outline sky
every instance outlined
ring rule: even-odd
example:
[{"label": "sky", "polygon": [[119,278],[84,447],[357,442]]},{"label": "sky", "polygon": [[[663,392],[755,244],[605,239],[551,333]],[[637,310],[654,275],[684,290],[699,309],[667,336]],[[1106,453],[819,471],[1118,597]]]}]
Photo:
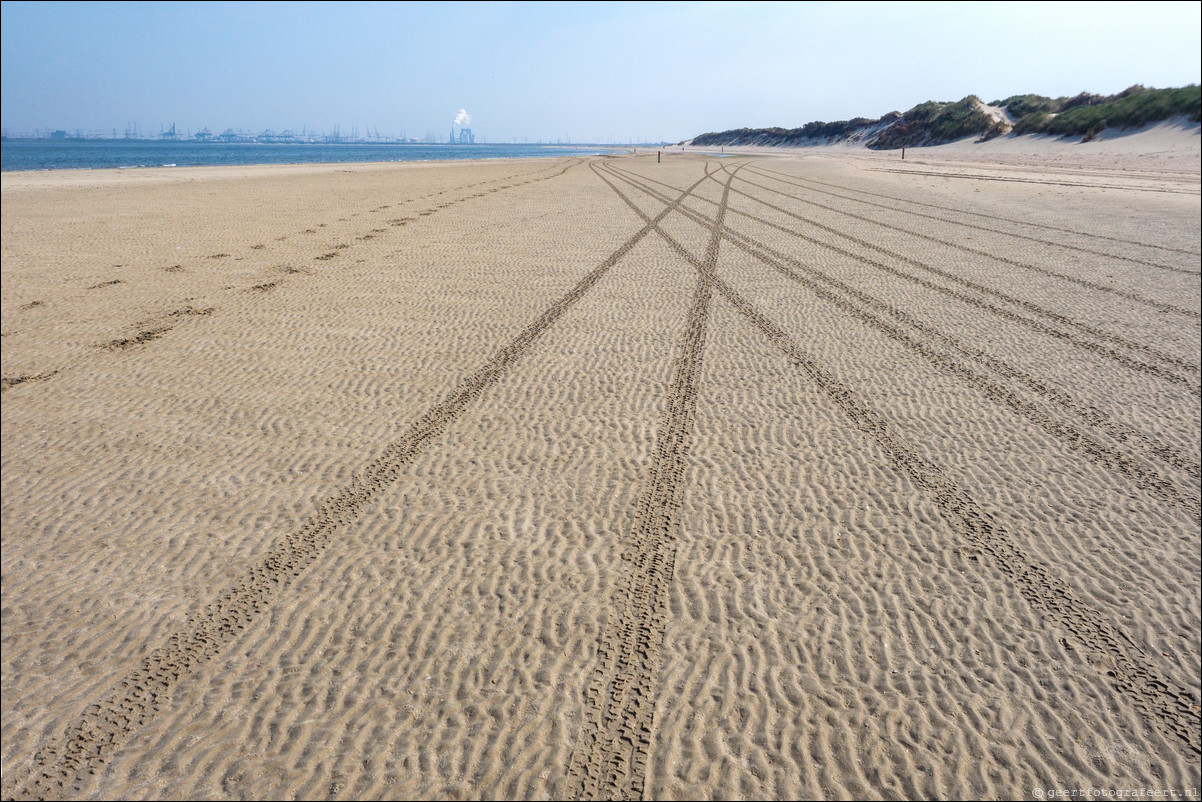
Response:
[{"label": "sky", "polygon": [[531,2],[143,2],[2,2],[0,8],[0,126],[9,137],[55,129],[110,134],[133,125],[149,137],[174,124],[181,135],[201,131],[313,131],[445,138],[462,110],[479,142],[677,142],[702,133],[745,127],[797,127],[809,122],[880,116],[930,100],[955,101],[973,93],[987,102],[1027,92],[1056,97],[1085,93],[1114,94],[1134,84],[1162,88],[1202,83],[1202,3],[1196,2]]}]

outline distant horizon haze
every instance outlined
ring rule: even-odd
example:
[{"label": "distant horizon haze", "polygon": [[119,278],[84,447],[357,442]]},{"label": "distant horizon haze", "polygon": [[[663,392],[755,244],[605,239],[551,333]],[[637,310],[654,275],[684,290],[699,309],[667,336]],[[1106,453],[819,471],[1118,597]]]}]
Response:
[{"label": "distant horizon haze", "polygon": [[1196,2],[1124,3],[777,3],[603,3],[318,3],[152,2],[44,3],[0,2],[0,126],[8,136],[44,131],[123,136],[128,128],[151,138],[175,124],[178,133],[240,131],[256,135],[268,130],[445,141],[456,122],[466,116],[479,143],[673,143],[708,132],[882,116],[930,100],[955,101],[973,93],[987,102],[1026,92],[1057,97],[1087,92],[1109,96],[1135,84],[1168,89],[1202,82],[1202,5]]}]

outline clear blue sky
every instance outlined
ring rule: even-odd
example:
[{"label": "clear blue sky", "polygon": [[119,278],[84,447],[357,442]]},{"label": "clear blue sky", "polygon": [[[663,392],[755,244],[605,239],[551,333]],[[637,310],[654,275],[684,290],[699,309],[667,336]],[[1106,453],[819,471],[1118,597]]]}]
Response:
[{"label": "clear blue sky", "polygon": [[795,126],[905,110],[925,100],[956,100],[973,93],[988,101],[1026,92],[1048,95],[1113,94],[1135,83],[1163,88],[1202,82],[1202,3],[1196,2],[707,3],[538,2],[534,3],[2,2],[2,126],[10,136],[40,128],[122,133],[131,121],[152,135],[173,123],[184,131],[239,129],[377,130],[384,135],[445,136],[460,109],[468,110],[476,137],[498,142],[570,139],[575,142],[674,141],[736,127]]}]

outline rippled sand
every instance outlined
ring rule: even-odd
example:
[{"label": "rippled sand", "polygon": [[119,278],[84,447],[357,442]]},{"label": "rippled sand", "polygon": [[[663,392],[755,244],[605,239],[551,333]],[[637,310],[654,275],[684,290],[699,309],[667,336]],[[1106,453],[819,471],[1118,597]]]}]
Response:
[{"label": "rippled sand", "polygon": [[3,551],[2,746],[4,798],[1032,798],[1033,789],[1196,789],[1200,786],[1200,552],[1200,175],[1197,158],[1072,161],[818,151],[792,156],[672,152],[585,159],[3,174]]}]

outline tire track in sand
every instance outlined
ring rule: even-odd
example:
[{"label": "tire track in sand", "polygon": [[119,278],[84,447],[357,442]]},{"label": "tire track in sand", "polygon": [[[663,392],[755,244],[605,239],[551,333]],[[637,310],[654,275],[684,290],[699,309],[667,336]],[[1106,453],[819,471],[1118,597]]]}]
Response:
[{"label": "tire track in sand", "polygon": [[856,398],[850,389],[819,365],[782,331],[721,280],[714,278],[715,290],[772,342],[841,408],[857,429],[876,442],[895,466],[903,470],[939,507],[953,526],[972,547],[991,557],[997,568],[1008,577],[1026,601],[1094,652],[1110,681],[1152,725],[1180,741],[1196,755],[1202,755],[1202,720],[1197,697],[1190,691],[1175,686],[1155,671],[1154,660],[1102,614],[1081,599],[1047,567],[1032,560],[941,468],[925,459],[914,447],[892,432],[886,420]]},{"label": "tire track in sand", "polygon": [[[1116,441],[1126,444],[1138,444],[1146,458],[1184,472],[1194,479],[1202,478],[1202,466],[1175,448],[1145,433],[1114,419],[1099,409],[1076,399],[1062,389],[1030,375],[1008,363],[979,349],[966,346],[957,339],[891,304],[874,297],[847,283],[771,248],[763,242],[728,229],[728,238],[738,247],[759,249],[777,261],[773,268],[788,273],[786,265],[802,274],[790,277],[824,297],[804,275],[845,295],[862,309],[870,309],[890,317],[907,329],[950,348],[960,355],[985,366],[999,375],[1015,381],[1089,426],[1101,430]],[[689,214],[698,214],[685,209],[682,213]],[[643,185],[643,191],[655,192]]]},{"label": "tire track in sand", "polygon": [[[580,158],[573,158],[561,167],[558,163],[532,171],[454,188],[399,202],[412,203],[449,192],[457,192],[477,186],[520,178],[526,179],[493,187],[486,192],[466,195],[420,212],[417,217],[403,217],[388,223],[395,228],[463,202],[489,194],[557,178],[583,162]],[[137,333],[96,344],[98,350],[110,352],[120,352],[134,347],[147,345],[177,328],[180,317],[188,315],[208,315],[218,310],[215,306],[198,310],[188,305],[183,308],[161,314],[154,318],[134,324]],[[95,353],[86,358],[77,358],[54,369],[44,370],[40,373],[3,377],[0,392],[7,391],[10,387],[47,379],[62,373],[67,373],[96,358]],[[271,281],[243,287],[232,287],[210,294],[217,295],[246,291],[265,293],[286,283],[282,277]],[[316,261],[328,261],[348,251],[353,246],[341,242],[331,250],[324,246],[314,246],[314,250],[323,252],[311,258]],[[388,233],[386,229],[374,228],[361,235],[348,234],[357,242],[374,239]],[[285,265],[284,271],[290,275],[311,275],[307,270]],[[234,253],[222,253],[203,257],[207,259],[245,258]],[[251,245],[250,250],[268,250],[262,245]],[[376,213],[392,207],[387,205],[369,211]],[[558,168],[558,171],[548,175],[538,175]],[[105,282],[97,287],[121,282]],[[317,227],[326,227],[327,223],[317,223]],[[277,242],[287,237],[276,237]]]},{"label": "tire track in sand", "polygon": [[344,487],[326,499],[299,529],[273,546],[269,553],[249,568],[243,578],[208,605],[191,616],[187,625],[150,653],[107,694],[86,708],[82,716],[33,755],[33,766],[22,772],[6,771],[0,796],[6,799],[29,798],[52,799],[77,795],[86,776],[99,773],[110,756],[169,703],[173,690],[200,665],[216,657],[256,620],[281,592],[287,589],[328,548],[339,528],[351,523],[374,496],[397,480],[403,468],[413,460],[469,406],[526,354],[539,338],[588,293],[591,288],[643,238],[708,178],[708,173],[684,191],[651,222],[642,227],[459,386],[445,401],[429,410]]},{"label": "tire track in sand", "polygon": [[[1049,321],[1033,319],[975,296],[904,271],[890,265],[809,236],[803,233],[740,210],[734,211],[748,219],[783,232],[964,303],[1105,357],[1135,371],[1160,378],[1186,388],[1195,396],[1202,396],[1202,388],[1197,381],[1150,362],[1134,358],[1105,344],[1110,343],[1195,374],[1200,372],[1199,366],[1160,351],[1150,346],[1098,329],[1042,307],[1032,302],[1022,300],[903,255],[855,238],[759,200],[751,198],[757,202],[802,222],[827,231],[854,243],[925,271],[933,273],[965,288],[1019,307]],[[1053,325],[1059,324],[1087,335],[1083,337]]]},{"label": "tire track in sand", "polygon": [[[957,213],[984,219],[1010,223],[1044,230],[1061,232],[1079,236],[1137,246],[1143,248],[1196,256],[1199,254],[1196,250],[1177,248],[1142,241],[1128,240],[1101,234],[1011,218],[991,215],[938,205],[865,190],[856,190],[838,185],[807,178],[802,180],[820,185],[883,199],[898,201],[921,207]],[[762,170],[780,175],[788,175],[774,171],[757,165]]]},{"label": "tire track in sand", "polygon": [[1150,658],[1094,609],[1078,599],[1043,566],[1034,563],[980,510],[966,493],[904,441],[891,433],[886,421],[856,399],[851,391],[801,350],[789,337],[716,276],[714,288],[825,390],[863,432],[872,436],[889,454],[892,462],[910,474],[919,486],[928,492],[972,545],[995,558],[1004,573],[1016,581],[1023,596],[1101,656],[1106,672],[1118,689],[1134,699],[1135,705],[1149,720],[1177,737],[1198,754],[1200,721],[1196,699],[1186,690],[1173,687],[1157,675]]},{"label": "tire track in sand", "polygon": [[1157,187],[1046,180],[1021,178],[1014,176],[991,176],[982,174],[941,172],[896,168],[870,168],[878,172],[888,172],[915,175],[922,177],[936,177],[1033,184],[1059,186],[1078,187],[1092,189],[1110,189],[1134,192],[1151,192],[1171,194],[1198,195],[1199,191],[1191,187],[1187,188]]},{"label": "tire track in sand", "polygon": [[[657,448],[622,559],[628,567],[626,583],[614,592],[611,611],[598,643],[598,662],[585,698],[584,720],[569,767],[568,779],[573,799],[642,799],[651,736],[657,674],[666,624],[667,594],[673,573],[676,550],[674,531],[680,509],[684,464],[690,446],[713,291],[712,278],[717,261],[732,172],[722,196],[705,253],[700,262],[690,255],[688,260],[701,265],[668,398],[668,409],[659,429]],[[648,229],[657,228],[668,207],[653,220],[622,196],[647,223]]]},{"label": "tire track in sand", "polygon": [[[723,234],[728,241],[772,269],[928,361],[938,369],[981,391],[986,397],[1031,422],[1064,445],[1164,501],[1181,508],[1202,524],[1202,499],[1179,488],[1171,479],[1074,425],[1059,421],[1016,393],[932,345],[933,340],[1022,383],[1070,413],[1124,441],[1134,439],[1147,445],[1148,454],[1197,478],[1201,468],[1176,450],[1156,443],[1136,431],[1117,425],[1102,413],[1072,400],[1066,393],[1050,388],[991,356],[977,356],[950,337],[896,309],[753,238],[726,228]],[[710,225],[709,217],[682,207],[680,213],[700,224]],[[664,203],[664,195],[627,177],[627,181]],[[892,324],[872,314],[871,308],[889,315],[902,325]]]},{"label": "tire track in sand", "polygon": [[[1001,217],[943,207],[850,188],[762,168],[751,172],[757,175],[821,194],[885,210],[986,232],[1125,262],[1142,265],[1188,275],[1200,275],[1199,271],[1185,269],[1165,264],[1032,236],[911,210],[815,188],[821,186],[865,196],[891,200],[992,221],[1028,225],[1036,225]],[[1094,237],[1137,247],[1152,248],[1192,255],[1197,255],[1187,250],[1149,245],[1133,241],[1044,226],[1039,226],[1085,237]]]},{"label": "tire track in sand", "polygon": [[[1165,312],[1195,319],[1202,319],[1202,312],[1197,312],[1145,297],[1138,294],[1086,279],[1058,272],[1051,269],[929,235],[896,225],[880,221],[849,211],[810,200],[743,178],[745,183],[770,193],[870,224],[925,240],[973,255],[980,256],[1015,267],[1044,275],[1094,291],[1109,294]],[[759,199],[758,201],[775,209],[778,208]],[[995,233],[1002,233],[987,229]]]},{"label": "tire track in sand", "polygon": [[[1033,319],[979,297],[904,271],[890,264],[871,258],[739,209],[731,209],[733,213],[806,242],[816,245],[919,286],[939,293],[965,304],[998,316],[1112,360],[1130,369],[1185,387],[1195,396],[1202,396],[1202,386],[1197,381],[1150,362],[1137,359],[1106,344],[1117,345],[1196,375],[1202,371],[1198,365],[1162,352],[1144,343],[1135,342],[1077,321],[1028,301],[1019,299],[911,258],[859,239],[736,190],[731,190],[780,213],[901,262],[935,274],[965,288],[1019,307],[1036,315]],[[1059,324],[1087,335],[1083,337],[1055,326]],[[712,204],[712,200],[698,197],[702,201]],[[651,183],[662,183],[651,179],[643,179]]]},{"label": "tire track in sand", "polygon": [[[1202,755],[1202,717],[1195,694],[1173,685],[1156,671],[1153,659],[1102,614],[1076,596],[1049,568],[1034,562],[982,508],[940,468],[894,432],[883,417],[857,398],[853,390],[813,359],[783,331],[713,272],[709,275],[715,292],[757,329],[836,404],[856,428],[878,445],[892,464],[910,477],[938,506],[949,522],[974,549],[993,558],[995,564],[1014,584],[1024,599],[1093,652],[1112,683],[1152,725],[1180,741],[1195,754]],[[701,273],[703,265],[656,223],[654,230]]]}]

